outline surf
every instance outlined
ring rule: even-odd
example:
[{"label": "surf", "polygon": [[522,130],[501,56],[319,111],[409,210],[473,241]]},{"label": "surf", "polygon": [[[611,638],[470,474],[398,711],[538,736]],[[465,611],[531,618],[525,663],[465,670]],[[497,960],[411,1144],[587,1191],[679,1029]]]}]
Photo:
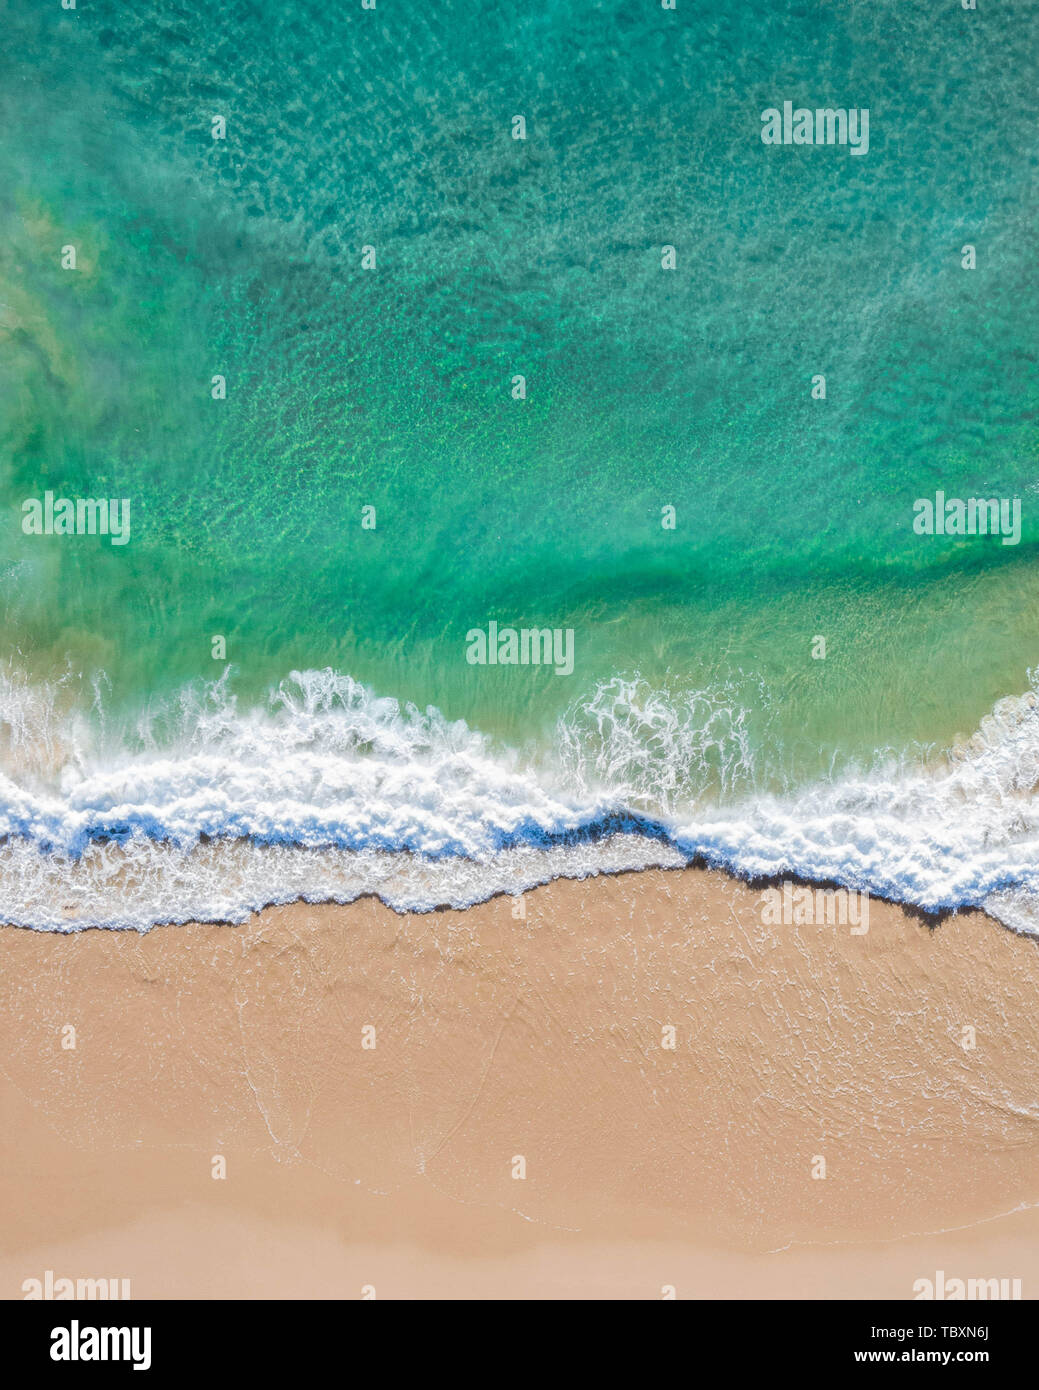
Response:
[{"label": "surf", "polygon": [[228,679],[182,690],[175,701],[151,708],[130,728],[76,708],[58,686],[40,688],[7,678],[0,688],[0,718],[7,734],[0,770],[0,900],[4,921],[37,930],[136,929],[194,920],[239,922],[261,907],[292,901],[347,901],[371,893],[399,912],[466,907],[500,893],[519,893],[551,879],[700,863],[750,879],[790,877],[848,888],[935,912],[982,906],[1016,930],[1039,932],[1039,699],[1035,689],[1000,702],[971,739],[936,758],[904,758],[777,793],[755,787],[758,744],[731,687],[667,694],[629,677],[606,681],[567,710],[547,747],[510,748],[432,707],[423,710],[376,693],[341,672],[296,671],[272,689],[266,703],[240,709]]}]

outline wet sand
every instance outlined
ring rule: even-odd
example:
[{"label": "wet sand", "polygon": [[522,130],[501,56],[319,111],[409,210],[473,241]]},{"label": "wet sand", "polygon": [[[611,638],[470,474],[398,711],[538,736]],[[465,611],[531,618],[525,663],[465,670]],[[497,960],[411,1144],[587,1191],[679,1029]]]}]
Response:
[{"label": "wet sand", "polygon": [[0,928],[0,1296],[17,1298],[30,1276],[130,1278],[134,1297],[359,1297],[373,1286],[379,1297],[659,1297],[672,1286],[679,1297],[912,1297],[914,1280],[933,1276],[1022,1278],[1026,1299],[1039,1289],[1039,1068],[1039,942],[1012,934],[980,913],[959,913],[937,925],[874,901],[865,935],[836,924],[768,925],[759,891],[724,875],[693,869],[554,883],[514,900],[501,898],[466,911],[400,916],[376,902],[267,909],[242,926],[199,925],[63,936]]}]

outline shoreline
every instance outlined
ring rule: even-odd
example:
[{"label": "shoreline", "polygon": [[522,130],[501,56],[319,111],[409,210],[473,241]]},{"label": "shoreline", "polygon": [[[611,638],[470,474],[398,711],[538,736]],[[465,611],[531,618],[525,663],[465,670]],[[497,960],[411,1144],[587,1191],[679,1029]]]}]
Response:
[{"label": "shoreline", "polygon": [[[371,894],[400,914],[463,909],[557,881],[659,869],[713,869],[748,883],[846,884],[936,920],[956,911],[983,910],[1014,932],[1039,935],[1039,883],[1030,867],[1034,849],[1017,809],[1019,781],[1039,731],[1035,691],[1000,698],[974,734],[943,754],[919,749],[871,771],[847,767],[839,777],[792,787],[778,799],[764,792],[711,808],[705,819],[614,809],[631,801],[624,777],[653,762],[654,748],[624,741],[616,793],[608,805],[578,777],[562,776],[559,792],[547,766],[523,764],[460,721],[449,725],[435,708],[409,714],[346,676],[328,671],[294,672],[297,703],[285,691],[280,709],[242,718],[219,681],[211,691],[213,710],[187,703],[160,756],[84,763],[69,795],[27,784],[9,809],[0,843],[0,872],[8,923],[43,931],[150,929],[154,924],[239,923],[266,905],[352,903]],[[71,736],[49,705],[44,708],[48,758]],[[20,787],[30,731],[20,709],[16,779]],[[232,815],[225,801],[228,784],[236,788]]]},{"label": "shoreline", "polygon": [[[130,1277],[138,1295],[229,1297],[246,1287],[294,1298],[321,1281],[350,1298],[363,1266],[379,1269],[386,1296],[535,1297],[548,1280],[559,1297],[649,1297],[650,1270],[679,1267],[686,1296],[706,1297],[727,1279],[749,1297],[783,1297],[770,1280],[824,1297],[911,1297],[912,1278],[948,1273],[1023,1277],[1026,1299],[1039,1290],[1039,1119],[1027,1057],[1039,1018],[1039,944],[978,912],[953,913],[933,926],[875,899],[864,936],[827,923],[766,926],[753,888],[722,872],[688,867],[564,880],[465,909],[400,914],[377,900],[267,908],[236,928],[202,925],[62,933],[0,928],[0,1016],[5,1130],[0,1167],[0,1297],[20,1297],[17,1272]],[[281,1274],[238,1258],[265,1243],[282,1251]],[[226,1179],[210,1175],[217,1154],[227,1162]],[[67,1026],[75,1028],[75,1049],[61,1048]],[[962,1028],[975,1029],[974,1047],[961,1047]]]},{"label": "shoreline", "polygon": [[[114,925],[92,921],[56,927],[31,926],[23,922],[0,919],[0,931],[22,931],[42,935],[70,936],[91,932],[109,932],[145,935],[153,931],[202,926],[237,929],[262,914],[277,910],[329,907],[349,908],[364,903],[376,904],[401,917],[423,917],[446,913],[465,913],[498,901],[510,902],[561,882],[586,883],[602,880],[633,878],[652,873],[679,874],[691,872],[715,875],[741,886],[756,895],[787,888],[832,894],[858,895],[887,908],[893,908],[933,930],[961,913],[976,913],[1003,930],[1039,942],[1039,933],[1003,920],[983,906],[970,904],[932,909],[866,889],[851,889],[834,878],[813,878],[794,871],[772,874],[741,873],[724,865],[712,863],[699,852],[683,863],[652,863],[619,867],[595,867],[579,872],[562,872],[530,882],[522,888],[500,887],[464,906],[440,903],[429,906],[400,906],[374,889],[366,889],[348,897],[299,895],[284,899],[272,899],[255,908],[243,908],[241,917],[222,915],[160,920],[144,925]],[[394,854],[417,863],[422,857],[400,850]],[[227,843],[248,846],[245,838]],[[476,862],[457,856],[458,862]]]}]

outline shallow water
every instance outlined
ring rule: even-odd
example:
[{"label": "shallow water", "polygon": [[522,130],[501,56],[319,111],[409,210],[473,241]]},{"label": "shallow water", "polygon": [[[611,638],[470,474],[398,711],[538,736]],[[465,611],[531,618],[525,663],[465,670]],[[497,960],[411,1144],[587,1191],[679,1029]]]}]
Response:
[{"label": "shallow water", "polygon": [[[433,898],[470,901],[473,856],[631,825],[676,855],[707,851],[734,868],[816,873],[937,906],[1028,890],[1034,871],[1030,724],[989,751],[984,789],[929,781],[943,750],[970,736],[1001,697],[1022,695],[1037,657],[1035,149],[1030,57],[1037,37],[1034,7],[1009,4],[996,15],[897,2],[760,14],[740,2],[669,10],[565,3],[516,11],[485,5],[394,6],[93,4],[53,15],[24,0],[2,7],[10,42],[0,58],[0,548],[6,781],[0,801],[11,856],[61,884],[72,871],[61,857],[105,841],[142,855],[167,842],[190,853],[202,835],[286,850],[462,855]],[[870,148],[764,146],[760,112],[784,102],[870,109]],[[392,787],[360,728],[399,729],[386,697],[415,706],[480,754],[452,794],[427,739],[394,747]],[[490,625],[573,630],[574,670],[467,663],[467,635]],[[914,501],[945,496],[1020,499],[1021,537],[916,535]],[[130,499],[130,538],[24,534],[22,505],[53,496]],[[139,920],[238,912],[299,885],[264,872],[232,894],[166,888]],[[295,670],[330,698],[329,715],[276,707]],[[219,708],[226,763],[199,764]],[[55,925],[54,904],[14,914],[32,925]],[[586,872],[599,848],[569,848]],[[52,717],[53,739],[24,733]]]}]

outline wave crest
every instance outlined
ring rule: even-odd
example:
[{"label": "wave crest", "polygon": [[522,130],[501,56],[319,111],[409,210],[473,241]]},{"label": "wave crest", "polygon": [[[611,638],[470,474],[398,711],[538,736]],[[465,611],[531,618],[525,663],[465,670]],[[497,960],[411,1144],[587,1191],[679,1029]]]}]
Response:
[{"label": "wave crest", "polygon": [[240,709],[227,677],[143,712],[129,728],[106,715],[98,685],[91,719],[73,707],[64,681],[41,690],[7,672],[0,679],[0,885],[6,921],[50,931],[98,925],[146,928],[160,921],[238,920],[262,905],[301,898],[347,900],[371,892],[403,911],[466,905],[502,891],[515,892],[553,878],[702,861],[746,877],[789,875],[832,882],[933,910],[982,905],[1021,931],[1039,924],[1039,701],[1034,688],[1020,698],[1001,700],[974,735],[934,762],[887,763],[866,774],[844,773],[782,795],[761,792],[752,710],[767,709],[767,693],[735,682],[691,692],[657,691],[638,677],[614,677],[572,707],[541,756],[501,747],[460,720],[380,696],[340,672],[293,672],[260,707]]}]

